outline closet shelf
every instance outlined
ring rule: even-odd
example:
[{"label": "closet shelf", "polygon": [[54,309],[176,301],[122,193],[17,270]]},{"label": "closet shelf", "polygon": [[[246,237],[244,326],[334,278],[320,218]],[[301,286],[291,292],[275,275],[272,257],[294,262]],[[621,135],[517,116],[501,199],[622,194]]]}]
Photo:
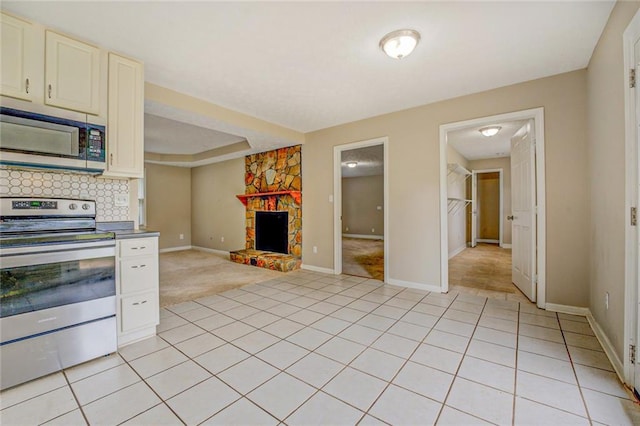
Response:
[{"label": "closet shelf", "polygon": [[452,213],[455,214],[461,209],[465,207],[472,202],[472,200],[459,198],[450,197],[447,199],[447,203],[448,213]]},{"label": "closet shelf", "polygon": [[456,173],[464,176],[468,176],[472,174],[469,170],[457,163],[448,163],[448,170],[449,174],[452,173]]}]

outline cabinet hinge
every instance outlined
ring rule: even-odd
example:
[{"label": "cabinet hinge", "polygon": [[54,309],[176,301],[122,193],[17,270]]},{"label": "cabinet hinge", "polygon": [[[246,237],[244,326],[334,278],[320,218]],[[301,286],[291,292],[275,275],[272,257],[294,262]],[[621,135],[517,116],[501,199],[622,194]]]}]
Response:
[{"label": "cabinet hinge", "polygon": [[630,216],[630,222],[631,226],[637,226],[637,208],[635,207],[631,207]]},{"label": "cabinet hinge", "polygon": [[635,364],[636,356],[636,347],[634,344],[630,344],[629,347],[629,354],[630,362],[633,364]]},{"label": "cabinet hinge", "polygon": [[630,70],[629,77],[629,87],[631,88],[635,88],[636,86],[636,70],[635,68],[631,68]]}]

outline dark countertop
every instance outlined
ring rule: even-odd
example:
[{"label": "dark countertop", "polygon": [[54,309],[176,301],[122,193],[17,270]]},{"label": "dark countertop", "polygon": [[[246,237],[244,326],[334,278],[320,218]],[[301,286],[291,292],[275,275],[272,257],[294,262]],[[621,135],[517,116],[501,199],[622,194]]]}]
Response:
[{"label": "dark countertop", "polygon": [[159,237],[160,233],[156,231],[141,229],[134,229],[134,221],[120,221],[118,222],[97,222],[96,226],[98,230],[114,232],[116,239],[144,238],[145,237]]}]

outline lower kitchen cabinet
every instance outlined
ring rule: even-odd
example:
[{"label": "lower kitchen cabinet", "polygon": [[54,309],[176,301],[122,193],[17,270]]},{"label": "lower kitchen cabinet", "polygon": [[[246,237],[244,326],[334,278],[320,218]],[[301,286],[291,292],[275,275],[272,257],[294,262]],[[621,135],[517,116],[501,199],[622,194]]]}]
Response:
[{"label": "lower kitchen cabinet", "polygon": [[117,241],[117,285],[118,307],[117,312],[118,322],[118,347],[152,336],[156,334],[156,327],[159,322],[159,280],[158,237],[140,237]]}]

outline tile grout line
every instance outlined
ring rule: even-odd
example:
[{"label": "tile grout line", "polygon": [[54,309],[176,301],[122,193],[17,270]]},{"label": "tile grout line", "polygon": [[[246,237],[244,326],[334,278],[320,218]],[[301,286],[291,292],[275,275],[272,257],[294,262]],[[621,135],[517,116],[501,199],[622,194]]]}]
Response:
[{"label": "tile grout line", "polygon": [[[454,384],[457,378],[458,378],[458,374],[466,356],[470,345],[471,345],[472,341],[480,322],[488,300],[485,296],[485,301],[477,321],[474,325],[474,329],[470,336],[459,364],[458,365],[454,374],[453,375],[453,379],[446,393],[439,411],[435,421],[436,425],[439,420],[445,407],[448,407],[447,402]],[[477,416],[477,415],[462,411],[454,407],[450,407],[459,411],[482,420],[487,421]],[[454,301],[458,299],[459,293],[454,300]]]},{"label": "tile grout line", "polygon": [[558,322],[560,333],[561,333],[565,348],[569,357],[569,360],[573,374],[576,380],[576,384],[587,416],[588,421],[593,425],[593,420],[590,413],[580,382],[577,375],[573,358],[569,350],[569,346],[566,340],[563,327],[557,312],[555,315]]},{"label": "tile grout line", "polygon": [[514,383],[512,405],[512,425],[516,426],[515,420],[516,414],[516,409],[518,377],[518,361],[519,357],[520,329],[520,319],[521,307],[519,302],[518,304],[517,316],[516,325],[516,345],[515,352],[514,375]]}]

